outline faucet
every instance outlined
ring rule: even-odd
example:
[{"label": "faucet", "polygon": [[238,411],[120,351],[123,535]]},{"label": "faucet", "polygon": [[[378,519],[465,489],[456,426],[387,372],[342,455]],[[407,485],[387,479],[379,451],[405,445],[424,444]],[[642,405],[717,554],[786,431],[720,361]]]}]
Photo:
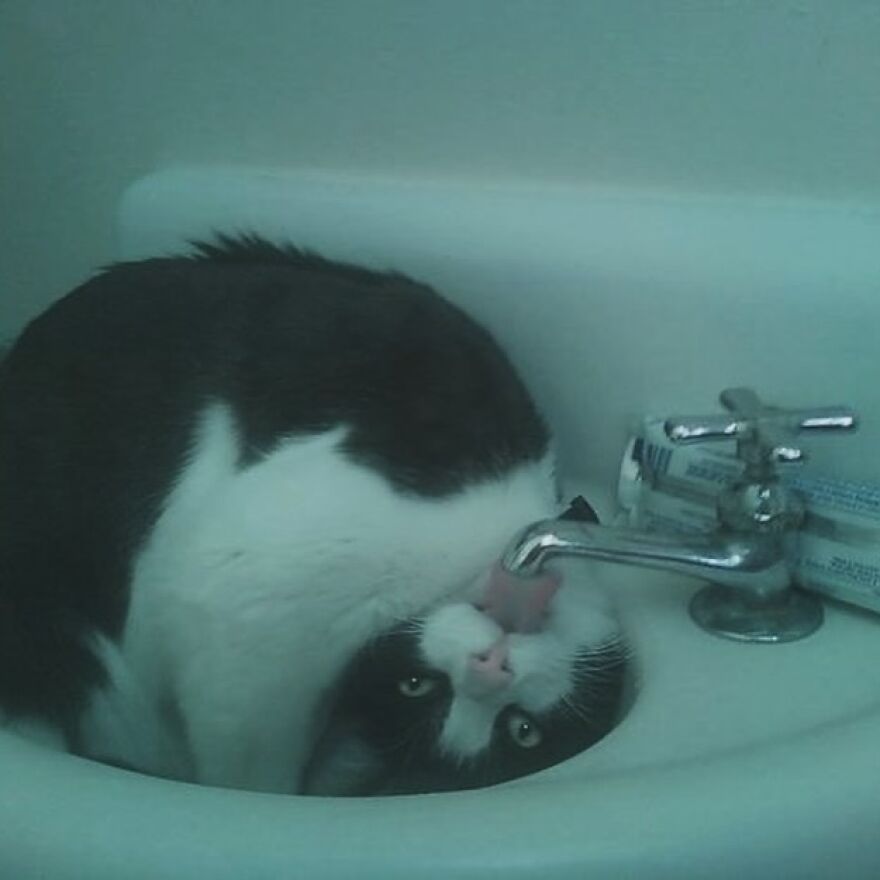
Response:
[{"label": "faucet", "polygon": [[673,535],[566,520],[544,520],[530,524],[513,537],[500,559],[503,570],[525,578],[535,576],[555,557],[583,557],[674,572],[706,579],[711,584],[695,594],[689,605],[691,616],[706,630],[720,636],[744,641],[785,642],[805,637],[816,630],[824,620],[820,599],[793,588],[793,570],[797,559],[798,537],[804,518],[804,505],[797,493],[781,485],[775,464],[804,462],[806,453],[790,444],[790,438],[799,432],[854,430],[857,423],[853,410],[840,406],[788,411],[764,405],[755,392],[747,388],[734,388],[723,390],[719,398],[728,415],[671,417],[663,426],[671,442],[685,444],[735,439],[737,457],[744,463],[741,476],[717,496],[718,529],[707,534]]}]

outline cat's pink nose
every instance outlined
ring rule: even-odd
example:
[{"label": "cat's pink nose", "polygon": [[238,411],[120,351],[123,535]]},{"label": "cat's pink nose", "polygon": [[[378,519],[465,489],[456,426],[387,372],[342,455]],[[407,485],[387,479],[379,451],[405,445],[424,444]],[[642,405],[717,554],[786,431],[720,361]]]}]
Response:
[{"label": "cat's pink nose", "polygon": [[513,674],[508,665],[508,652],[506,639],[502,638],[485,652],[470,654],[465,682],[466,689],[472,696],[481,696],[508,686],[512,680]]}]

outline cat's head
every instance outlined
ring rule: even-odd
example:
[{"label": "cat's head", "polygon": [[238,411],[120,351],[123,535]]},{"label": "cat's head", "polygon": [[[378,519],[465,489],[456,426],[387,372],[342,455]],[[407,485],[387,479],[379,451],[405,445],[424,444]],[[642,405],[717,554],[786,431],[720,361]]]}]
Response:
[{"label": "cat's head", "polygon": [[465,603],[448,604],[417,620],[407,621],[370,642],[352,661],[334,695],[328,723],[305,778],[304,791],[317,794],[395,794],[475,788],[500,783],[554,765],[591,746],[615,725],[623,708],[627,672],[626,653],[613,619],[565,588],[554,600],[540,627],[529,632],[508,632],[484,609]]}]

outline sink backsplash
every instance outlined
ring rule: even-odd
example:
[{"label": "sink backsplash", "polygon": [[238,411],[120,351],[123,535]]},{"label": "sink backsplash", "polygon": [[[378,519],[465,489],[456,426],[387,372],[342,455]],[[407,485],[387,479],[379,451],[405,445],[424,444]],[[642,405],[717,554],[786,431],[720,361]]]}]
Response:
[{"label": "sink backsplash", "polygon": [[394,268],[430,283],[487,325],[510,353],[556,431],[562,471],[570,477],[613,490],[626,439],[640,416],[713,412],[722,387],[750,384],[769,403],[790,407],[845,403],[859,410],[862,426],[855,436],[805,441],[814,474],[880,483],[880,341],[880,206],[538,185],[520,181],[488,185],[476,180],[423,180],[230,167],[169,168],[135,182],[125,193],[119,208],[119,258],[134,258],[181,251],[188,240],[222,232],[257,232],[343,259],[381,268]]}]

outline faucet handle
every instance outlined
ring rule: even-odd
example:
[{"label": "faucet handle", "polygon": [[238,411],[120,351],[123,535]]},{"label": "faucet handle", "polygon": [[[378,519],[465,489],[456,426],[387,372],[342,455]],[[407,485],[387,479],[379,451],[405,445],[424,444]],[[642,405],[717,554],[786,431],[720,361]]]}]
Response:
[{"label": "faucet handle", "polygon": [[751,388],[738,387],[722,390],[720,401],[730,415],[672,417],[666,420],[664,427],[667,436],[672,442],[686,444],[725,440],[737,440],[737,456],[752,466],[765,466],[772,462],[786,463],[801,462],[807,458],[805,452],[791,443],[789,439],[804,431],[854,430],[857,425],[857,416],[853,410],[844,406],[835,406],[805,409],[783,409],[765,405]]}]

